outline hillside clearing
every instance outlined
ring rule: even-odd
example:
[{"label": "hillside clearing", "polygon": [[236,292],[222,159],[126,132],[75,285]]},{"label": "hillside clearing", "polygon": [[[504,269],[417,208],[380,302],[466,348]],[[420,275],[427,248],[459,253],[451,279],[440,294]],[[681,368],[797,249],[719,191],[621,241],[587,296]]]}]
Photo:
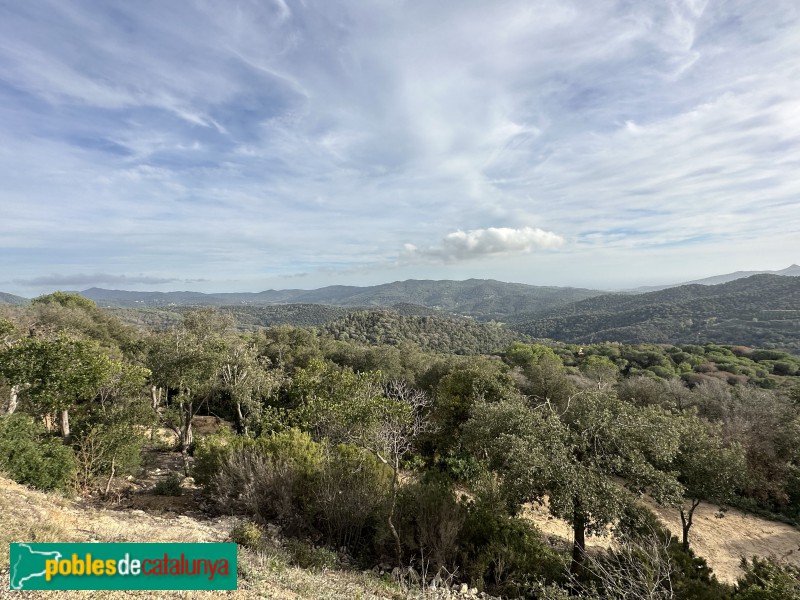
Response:
[{"label": "hillside clearing", "polygon": [[[719,581],[733,584],[742,573],[740,566],[741,558],[766,557],[772,555],[800,567],[800,530],[787,524],[768,520],[729,508],[721,519],[718,505],[701,503],[695,511],[694,524],[690,532],[690,543],[693,550],[707,561]],[[552,517],[544,506],[528,505],[524,515],[533,521],[545,535],[552,536],[568,541],[572,539],[572,527],[565,521]],[[675,536],[682,532],[678,510],[661,507],[649,501],[648,506],[670,530]],[[587,548],[609,548],[614,544],[611,536],[586,536]]]}]

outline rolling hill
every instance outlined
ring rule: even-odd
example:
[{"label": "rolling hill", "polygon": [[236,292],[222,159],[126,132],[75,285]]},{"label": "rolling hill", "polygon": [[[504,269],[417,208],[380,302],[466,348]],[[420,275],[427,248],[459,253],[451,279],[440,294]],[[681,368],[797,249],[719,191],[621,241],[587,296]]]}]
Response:
[{"label": "rolling hill", "polygon": [[607,294],[580,301],[543,312],[534,312],[509,320],[509,326],[534,337],[545,337],[572,343],[587,343],[605,341],[636,343],[646,342],[679,344],[712,342],[749,345],[766,348],[784,348],[800,352],[800,276],[754,275],[718,285],[691,284],[639,295]]},{"label": "rolling hill", "polygon": [[2,292],[0,292],[0,304],[5,304],[20,305],[28,303],[29,299],[11,294]]},{"label": "rolling hill", "polygon": [[675,284],[656,286],[650,286],[640,287],[630,291],[634,293],[643,293],[677,287],[684,285],[698,284],[703,285],[716,285],[756,275],[766,274],[784,276],[800,276],[800,265],[794,264],[782,270],[770,271],[739,271]]},{"label": "rolling hill", "polygon": [[463,281],[410,280],[366,287],[344,286],[330,286],[313,290],[270,290],[254,293],[225,293],[205,294],[197,292],[138,292],[92,288],[79,293],[103,307],[140,308],[213,305],[218,306],[255,306],[279,304],[322,304],[346,307],[391,307],[399,304],[412,305],[475,317],[483,320],[502,319],[521,312],[550,309],[601,294],[601,291],[577,288],[546,287],[486,280],[471,279]]}]

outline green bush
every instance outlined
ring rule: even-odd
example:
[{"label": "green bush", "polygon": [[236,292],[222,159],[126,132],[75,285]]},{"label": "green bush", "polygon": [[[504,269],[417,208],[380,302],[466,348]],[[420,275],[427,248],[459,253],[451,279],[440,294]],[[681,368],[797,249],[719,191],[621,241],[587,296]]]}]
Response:
[{"label": "green bush", "polygon": [[314,519],[318,529],[324,533],[327,543],[336,548],[345,547],[354,554],[363,554],[371,549],[367,546],[374,540],[378,526],[383,523],[386,512],[392,474],[391,469],[378,460],[374,455],[352,446],[340,445],[334,448],[327,448],[319,471],[312,482]]},{"label": "green bush", "polygon": [[281,522],[290,533],[305,533],[312,527],[314,494],[312,486],[315,478],[322,468],[323,446],[313,441],[308,434],[295,429],[291,429],[255,439],[239,437],[234,438],[226,445],[214,442],[208,444],[200,450],[196,467],[208,483],[208,490],[221,508],[266,522],[274,520]]},{"label": "green bush", "polygon": [[153,494],[164,496],[181,496],[183,492],[181,485],[181,479],[177,474],[173,473],[168,476],[168,477],[157,482],[153,490]]},{"label": "green bush", "polygon": [[479,496],[469,507],[459,538],[461,549],[461,563],[463,571],[475,585],[493,594],[514,597],[533,593],[540,581],[560,583],[566,570],[565,558],[548,546],[537,528],[529,521],[507,515],[498,498]]},{"label": "green bush", "polygon": [[217,433],[196,439],[193,453],[194,461],[192,469],[192,476],[199,485],[208,486],[214,477],[221,469],[224,462],[228,456],[235,448],[233,435],[226,427]]},{"label": "green bush", "polygon": [[[451,572],[455,570],[459,547],[458,542],[466,515],[466,508],[457,498],[451,483],[443,478],[436,480],[412,484],[402,489],[398,498],[398,526],[406,554],[422,558],[429,563],[428,571],[436,574],[442,566]],[[387,553],[391,552],[391,548],[387,548]]]},{"label": "green bush", "polygon": [[338,564],[338,557],[335,552],[323,547],[317,547],[303,540],[295,539],[291,539],[286,541],[286,548],[290,556],[290,562],[295,566],[309,570],[326,570],[336,568]]},{"label": "green bush", "polygon": [[64,445],[61,439],[47,434],[44,427],[30,416],[22,413],[17,413],[10,416],[0,418],[0,470],[19,483],[28,485],[43,490],[52,490],[69,491],[76,481],[77,465],[74,454],[70,448]]},{"label": "green bush", "polygon": [[262,547],[264,539],[263,533],[260,527],[255,523],[251,521],[241,521],[232,528],[230,535],[231,541],[243,547],[253,550],[257,550]]},{"label": "green bush", "polygon": [[774,557],[762,559],[753,556],[752,562],[742,558],[742,567],[745,573],[738,581],[733,598],[737,600],[800,600],[800,568],[780,562]]}]

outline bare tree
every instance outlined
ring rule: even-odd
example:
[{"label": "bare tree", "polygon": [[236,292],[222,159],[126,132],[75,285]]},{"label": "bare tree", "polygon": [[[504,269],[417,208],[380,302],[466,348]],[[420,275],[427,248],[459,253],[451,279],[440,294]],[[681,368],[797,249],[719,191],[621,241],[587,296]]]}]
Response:
[{"label": "bare tree", "polygon": [[428,424],[425,412],[431,402],[426,393],[416,389],[403,380],[391,380],[386,387],[386,397],[393,402],[382,405],[372,440],[366,444],[367,449],[373,452],[381,461],[392,469],[392,476],[390,492],[390,506],[387,523],[395,541],[398,566],[402,566],[402,552],[400,538],[394,524],[401,460],[412,448],[415,441],[427,428]]},{"label": "bare tree", "polygon": [[[668,551],[671,539],[669,533],[650,531],[647,535],[633,539],[625,539],[619,547],[597,555],[586,553],[583,562],[584,569],[596,579],[604,592],[604,598],[611,600],[672,600],[675,596],[672,583],[673,564]],[[573,577],[571,581],[573,589],[578,592],[586,591],[583,584]]]}]

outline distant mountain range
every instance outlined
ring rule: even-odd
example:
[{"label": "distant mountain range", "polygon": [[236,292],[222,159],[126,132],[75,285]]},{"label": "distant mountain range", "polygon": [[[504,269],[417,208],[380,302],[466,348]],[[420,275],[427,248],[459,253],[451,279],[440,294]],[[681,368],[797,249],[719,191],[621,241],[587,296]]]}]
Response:
[{"label": "distant mountain range", "polygon": [[0,304],[5,304],[20,305],[29,302],[29,299],[11,294],[2,292],[0,292]]},{"label": "distant mountain range", "polygon": [[[488,280],[469,279],[465,281],[410,280],[366,287],[344,286],[331,286],[313,290],[271,290],[255,293],[227,293],[205,294],[197,292],[138,292],[92,288],[79,293],[102,307],[125,308],[159,308],[188,305],[243,306],[258,306],[284,304],[322,304],[334,306],[367,308],[405,305],[405,311],[411,310],[410,305],[489,320],[494,319],[502,320],[510,315],[532,310],[547,310],[602,294],[602,291],[579,288],[537,286]],[[419,307],[413,312],[421,312]]]},{"label": "distant mountain range", "polygon": [[[312,290],[270,290],[258,293],[138,292],[92,288],[79,293],[101,306],[118,309],[120,317],[128,322],[158,327],[177,322],[190,306],[219,305],[232,314],[241,328],[252,329],[285,323],[302,326],[325,327],[336,321],[348,324],[341,330],[357,339],[433,339],[431,332],[459,332],[456,339],[459,348],[487,348],[507,341],[502,332],[469,328],[463,318],[506,323],[506,333],[576,343],[601,342],[695,344],[716,342],[800,351],[800,267],[794,265],[779,272],[746,276],[749,272],[739,272],[645,293],[605,293],[598,290],[536,286],[487,280],[448,281],[412,280],[367,287],[333,286]],[[29,300],[0,292],[0,304],[22,304]],[[356,311],[385,311],[380,315],[350,316]]]},{"label": "distant mountain range", "polygon": [[699,285],[716,285],[756,275],[766,274],[784,276],[800,276],[800,265],[794,264],[784,269],[775,271],[738,271],[731,273],[704,278],[686,282],[667,285],[655,286],[645,286],[636,288],[630,291],[636,293],[642,293],[661,290],[686,285],[698,284]]},{"label": "distant mountain range", "polygon": [[800,277],[760,274],[715,285],[690,284],[642,294],[608,294],[580,301],[544,312],[538,311],[513,317],[508,322],[509,327],[535,337],[549,338],[572,343],[587,343],[604,341],[688,344],[712,342],[747,345],[768,348],[775,347],[800,350]]}]

